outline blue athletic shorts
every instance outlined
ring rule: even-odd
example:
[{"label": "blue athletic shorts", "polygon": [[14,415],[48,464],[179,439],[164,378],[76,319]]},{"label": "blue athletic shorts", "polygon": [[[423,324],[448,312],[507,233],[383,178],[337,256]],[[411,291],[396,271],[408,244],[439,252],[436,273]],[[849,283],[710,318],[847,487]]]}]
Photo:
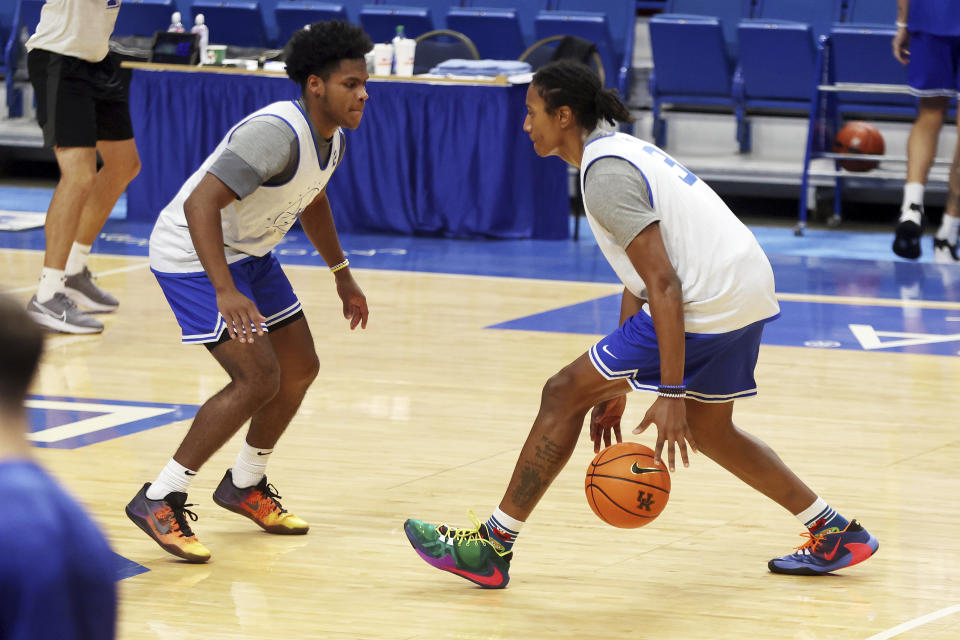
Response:
[{"label": "blue athletic shorts", "polygon": [[[199,344],[217,341],[227,327],[217,307],[215,290],[206,273],[183,274],[153,272],[182,330],[182,342]],[[254,301],[260,313],[268,319],[264,324],[267,328],[283,321],[301,310],[301,305],[278,261],[271,252],[262,257],[245,258],[228,266],[237,288],[243,294]]]},{"label": "blue athletic shorts", "polygon": [[909,45],[910,61],[907,67],[908,83],[912,93],[919,97],[947,96],[951,97],[955,95],[960,87],[960,36],[943,36],[930,34],[923,32],[911,32]]},{"label": "blue athletic shorts", "polygon": [[[686,334],[684,379],[688,397],[705,402],[726,402],[755,395],[757,391],[754,373],[764,324],[777,318],[780,314],[734,331],[720,334]],[[589,353],[592,362],[600,374],[610,380],[625,378],[635,390],[657,391],[660,381],[660,354],[652,318],[641,311],[630,318],[618,329],[592,346]]]}]

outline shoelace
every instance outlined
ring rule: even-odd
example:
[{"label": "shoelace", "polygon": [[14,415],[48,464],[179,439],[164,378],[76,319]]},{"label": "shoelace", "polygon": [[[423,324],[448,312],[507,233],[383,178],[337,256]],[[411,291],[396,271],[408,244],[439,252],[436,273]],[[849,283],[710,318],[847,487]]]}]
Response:
[{"label": "shoelace", "polygon": [[173,513],[176,524],[180,533],[186,537],[193,537],[194,535],[184,515],[188,516],[191,521],[197,521],[198,517],[197,514],[188,509],[189,506],[195,506],[197,505],[192,503],[190,504],[185,504],[181,507],[170,507]]},{"label": "shoelace", "polygon": [[268,483],[260,490],[262,494],[274,504],[280,515],[284,514],[288,511],[283,508],[279,501],[282,497],[278,493],[274,485]]},{"label": "shoelace", "polygon": [[457,528],[446,525],[441,525],[436,529],[443,537],[448,539],[453,544],[463,543],[464,545],[479,544],[485,544],[489,546],[499,555],[504,556],[510,552],[501,553],[490,540],[481,533],[480,528],[482,525],[479,519],[472,510],[468,510],[468,517],[474,528]]},{"label": "shoelace", "polygon": [[798,534],[799,536],[809,538],[795,549],[801,555],[805,555],[813,553],[819,550],[825,539],[828,534],[837,532],[836,530],[833,529],[814,534],[808,531]]}]

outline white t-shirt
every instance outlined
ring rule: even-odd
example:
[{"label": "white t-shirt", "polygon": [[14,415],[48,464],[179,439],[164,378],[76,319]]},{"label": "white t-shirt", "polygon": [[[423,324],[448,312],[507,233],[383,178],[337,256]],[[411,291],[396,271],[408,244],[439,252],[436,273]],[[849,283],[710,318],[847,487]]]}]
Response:
[{"label": "white t-shirt", "polygon": [[93,62],[99,62],[107,56],[109,49],[109,39],[113,31],[120,6],[122,0],[46,0],[41,10],[41,16],[35,32],[26,43],[27,50],[40,49]]},{"label": "white t-shirt", "polygon": [[[685,330],[690,333],[713,334],[730,332],[779,314],[772,268],[755,238],[711,188],[662,150],[647,142],[623,133],[594,132],[587,140],[580,168],[581,187],[585,188],[585,178],[594,162],[605,157],[622,158],[634,166],[646,184],[649,202],[623,203],[623,209],[652,209],[659,220],[660,230],[669,259],[681,282],[682,288]],[[626,254],[624,243],[611,231],[618,223],[609,217],[617,215],[619,192],[590,193],[585,191],[586,217],[605,256],[627,289],[639,298],[647,298],[646,286]],[[595,216],[590,208],[605,216],[607,220]],[[643,310],[649,314],[649,304]],[[597,199],[613,200],[604,203]]]},{"label": "white t-shirt", "polygon": [[[233,133],[241,125],[255,118],[273,117],[296,134],[299,161],[295,172],[282,184],[264,183],[257,189],[221,210],[225,258],[229,264],[250,256],[264,256],[276,246],[305,209],[324,189],[340,161],[344,145],[344,134],[338,129],[333,138],[329,154],[325,161],[318,154],[318,146],[307,115],[295,101],[285,101],[272,104],[250,115],[231,129],[214,151],[184,184],[174,198],[160,213],[150,238],[149,255],[151,269],[159,273],[176,274],[200,273],[204,271],[191,238],[183,207],[186,200],[227,147]],[[287,145],[287,137],[277,136],[279,145]]]}]

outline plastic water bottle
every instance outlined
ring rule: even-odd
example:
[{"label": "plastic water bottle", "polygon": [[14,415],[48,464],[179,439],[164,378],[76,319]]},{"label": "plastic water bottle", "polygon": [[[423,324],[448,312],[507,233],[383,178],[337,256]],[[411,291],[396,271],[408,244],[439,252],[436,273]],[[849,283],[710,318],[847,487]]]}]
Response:
[{"label": "plastic water bottle", "polygon": [[209,32],[208,28],[205,24],[205,20],[203,14],[197,14],[195,18],[195,23],[190,32],[199,35],[199,58],[202,63],[206,61],[207,46],[209,41]]},{"label": "plastic water bottle", "polygon": [[181,33],[185,32],[185,28],[181,21],[181,14],[178,10],[177,12],[173,12],[171,19],[171,23],[167,30],[170,32],[174,32]]},{"label": "plastic water bottle", "polygon": [[396,63],[397,59],[396,55],[398,42],[405,39],[405,33],[403,25],[396,25],[396,34],[392,40],[394,60],[393,62],[394,72],[396,72]]}]

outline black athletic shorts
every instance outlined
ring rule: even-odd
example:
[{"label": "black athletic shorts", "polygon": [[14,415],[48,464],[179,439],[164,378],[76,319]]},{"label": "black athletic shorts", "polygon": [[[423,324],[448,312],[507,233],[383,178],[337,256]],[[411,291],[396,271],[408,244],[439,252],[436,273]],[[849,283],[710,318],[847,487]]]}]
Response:
[{"label": "black athletic shorts", "polygon": [[98,140],[126,140],[134,137],[128,106],[129,71],[121,70],[119,56],[110,52],[101,62],[92,63],[85,60],[40,49],[32,49],[28,55],[28,73],[36,95],[38,124],[43,128],[45,146],[68,147],[95,147]]}]

